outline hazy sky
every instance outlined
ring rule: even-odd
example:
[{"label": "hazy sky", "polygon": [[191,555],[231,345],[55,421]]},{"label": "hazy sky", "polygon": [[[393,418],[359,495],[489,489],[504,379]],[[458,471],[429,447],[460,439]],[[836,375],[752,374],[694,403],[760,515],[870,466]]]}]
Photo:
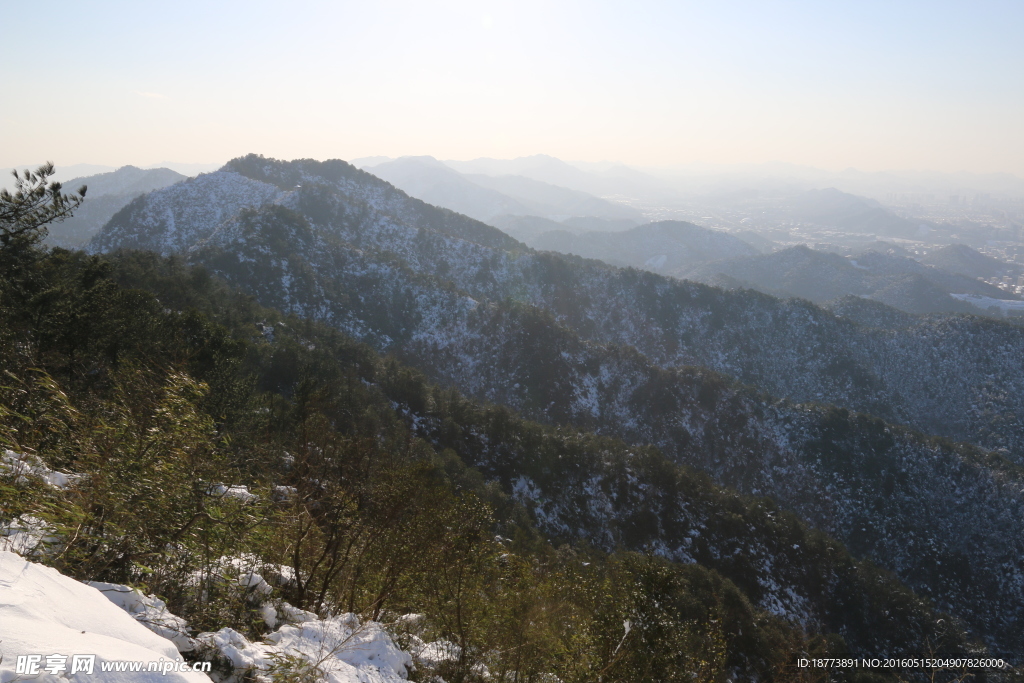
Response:
[{"label": "hazy sky", "polygon": [[457,159],[550,154],[566,159],[617,160],[638,165],[785,161],[828,168],[966,170],[1024,172],[1024,2],[943,2],[552,2],[216,2],[92,2],[4,3],[0,8],[0,41],[6,66],[0,97],[0,166],[37,162],[149,165],[161,161],[214,162],[252,151],[281,158],[421,154]]}]

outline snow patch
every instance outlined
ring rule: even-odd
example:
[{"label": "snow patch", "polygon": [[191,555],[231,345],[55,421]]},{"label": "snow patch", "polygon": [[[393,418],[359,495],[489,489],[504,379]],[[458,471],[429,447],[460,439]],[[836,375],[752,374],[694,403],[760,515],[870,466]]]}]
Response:
[{"label": "snow patch", "polygon": [[125,585],[91,581],[86,584],[100,591],[106,598],[129,614],[137,621],[148,629],[172,642],[179,652],[189,652],[195,648],[195,644],[188,634],[190,630],[186,621],[170,612],[163,601],[152,595],[148,596],[137,590]]},{"label": "snow patch", "polygon": [[14,473],[15,477],[15,482],[21,484],[27,483],[30,478],[42,479],[45,483],[54,488],[65,489],[80,479],[84,475],[56,471],[49,468],[37,456],[5,449],[0,458],[0,474]]},{"label": "snow patch", "polygon": [[226,485],[218,483],[211,486],[209,490],[210,495],[231,499],[239,500],[244,503],[252,502],[260,497],[250,492],[247,486],[241,485]]},{"label": "snow patch", "polygon": [[179,655],[172,642],[150,631],[94,588],[63,575],[54,569],[30,562],[9,551],[0,551],[0,650],[4,656],[0,664],[0,681],[5,683],[24,677],[16,674],[17,655],[96,654],[95,674],[91,676],[82,673],[70,674],[70,668],[59,678],[45,674],[32,679],[38,681],[67,681],[78,683],[100,680],[111,683],[185,683],[211,680],[204,674],[172,672],[163,675],[159,672],[106,672],[99,676],[101,663],[126,660],[147,662],[165,660],[176,661]]},{"label": "snow patch", "polygon": [[29,515],[22,515],[17,518],[0,526],[0,551],[9,551],[24,557],[31,557],[43,554],[47,547],[59,540],[52,532],[52,527],[42,519]]},{"label": "snow patch", "polygon": [[361,623],[354,614],[344,614],[326,619],[286,625],[266,636],[262,642],[251,642],[233,629],[226,628],[216,632],[200,634],[197,639],[209,650],[215,651],[230,662],[235,672],[224,683],[236,683],[249,676],[260,682],[270,683],[285,668],[298,665],[315,668],[320,674],[319,678],[328,683],[393,683],[406,680],[413,658],[400,649],[377,622],[369,621]]}]

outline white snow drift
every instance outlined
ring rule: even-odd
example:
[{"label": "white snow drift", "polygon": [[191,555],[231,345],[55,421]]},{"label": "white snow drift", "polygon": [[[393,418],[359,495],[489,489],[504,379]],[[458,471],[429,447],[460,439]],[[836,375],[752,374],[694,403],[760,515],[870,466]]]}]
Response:
[{"label": "white snow drift", "polygon": [[269,682],[273,680],[273,671],[291,659],[293,667],[297,663],[316,668],[325,683],[396,683],[406,680],[408,670],[412,665],[412,657],[397,646],[377,622],[361,622],[354,614],[346,614],[330,618],[285,625],[265,637],[264,642],[252,643],[233,629],[226,628],[214,633],[200,634],[198,641],[217,650],[230,661],[239,675],[248,671],[260,680]]},{"label": "white snow drift", "polygon": [[[0,551],[0,651],[4,657],[0,665],[0,683],[16,680],[49,681],[132,683],[181,683],[209,681],[207,675],[190,672],[100,672],[102,662],[127,661],[153,662],[161,660],[176,661],[179,655],[172,642],[148,630],[96,589],[62,575],[54,569],[30,562],[10,551]],[[16,674],[17,656],[22,655],[43,655],[55,655],[95,654],[96,662],[93,675],[70,674],[70,667],[59,675],[44,672],[32,678]]]},{"label": "white snow drift", "polygon": [[[26,680],[42,683],[130,682],[135,683],[184,683],[211,680],[205,673],[144,670],[151,661],[181,662],[179,650],[229,662],[235,671],[220,676],[215,669],[213,679],[231,683],[249,676],[269,683],[282,666],[315,669],[326,683],[398,683],[405,680],[414,663],[411,654],[401,650],[378,622],[362,622],[352,613],[324,619],[281,602],[276,609],[266,602],[268,623],[284,624],[259,642],[251,642],[231,628],[190,637],[186,621],[168,611],[163,601],[126,586],[96,582],[85,584],[60,574],[57,570],[27,560],[10,551],[0,549],[0,683]],[[44,668],[47,655],[68,655],[66,670],[27,676],[16,671],[18,656],[41,655]],[[92,674],[70,672],[72,655],[97,655]],[[102,671],[104,662],[143,662],[143,671]],[[244,574],[269,587],[258,574]]]}]

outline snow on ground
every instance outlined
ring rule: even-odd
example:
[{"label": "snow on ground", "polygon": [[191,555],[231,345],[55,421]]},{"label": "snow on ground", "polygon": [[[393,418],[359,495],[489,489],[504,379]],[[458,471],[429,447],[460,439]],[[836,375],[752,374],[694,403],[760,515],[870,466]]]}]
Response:
[{"label": "snow on ground", "polygon": [[237,683],[248,673],[267,683],[282,675],[282,666],[294,671],[296,666],[315,667],[326,683],[395,683],[406,680],[413,657],[400,649],[378,623],[370,621],[361,623],[354,614],[346,614],[322,620],[318,619],[283,626],[265,637],[263,642],[251,642],[230,627],[213,633],[200,634],[196,639],[209,650],[215,650],[232,663],[236,673],[224,683]]},{"label": "snow on ground", "polygon": [[226,485],[219,483],[212,485],[209,491],[210,495],[219,497],[239,500],[244,503],[258,499],[257,495],[250,492],[247,486],[241,485]]},{"label": "snow on ground", "polygon": [[42,519],[29,515],[23,515],[8,522],[0,523],[0,551],[11,551],[25,557],[32,557],[44,553],[49,546],[58,540],[56,536],[52,534],[52,527]]},{"label": "snow on ground", "polygon": [[[189,638],[187,622],[169,612],[162,601],[123,585],[95,582],[85,584],[60,574],[57,570],[28,561],[8,550],[0,553],[0,683],[28,680],[44,683],[84,683],[88,681],[148,683],[163,681],[174,683],[210,681],[205,674],[189,671],[145,671],[150,662],[182,662],[178,653],[198,649],[199,660],[220,658],[234,666],[233,673],[215,679],[235,683],[250,675],[268,683],[283,672],[281,667],[315,669],[327,683],[395,683],[405,681],[414,661],[410,654],[401,650],[378,622],[361,622],[355,615],[346,614],[325,619],[283,603],[269,609],[275,614],[267,621],[285,624],[259,642],[251,642],[230,628]],[[39,675],[18,673],[19,656],[38,655]],[[72,670],[74,655],[96,655],[91,674]],[[104,662],[143,662],[142,671],[103,671]],[[61,655],[64,669],[46,670],[49,656]],[[445,652],[431,644],[425,648],[443,659]]]},{"label": "snow on ground", "polygon": [[0,474],[12,473],[16,475],[15,482],[24,483],[29,477],[42,479],[46,483],[55,488],[66,488],[80,479],[82,475],[66,473],[53,470],[47,467],[37,456],[5,449],[0,456]]},{"label": "snow on ground", "polygon": [[86,584],[100,591],[106,598],[129,614],[138,622],[151,631],[171,641],[179,652],[188,652],[194,649],[194,642],[189,636],[189,626],[185,620],[169,612],[165,603],[155,596],[148,596],[137,590],[125,585],[91,581]]},{"label": "snow on ground", "polygon": [[411,640],[412,644],[410,649],[413,657],[417,663],[428,667],[435,668],[446,662],[458,660],[461,655],[461,648],[450,641],[442,640],[427,643],[412,635]]},{"label": "snow on ground", "polygon": [[[269,628],[279,627],[260,642],[251,642],[231,628],[190,638],[187,621],[169,612],[165,602],[124,585],[98,582],[82,583],[60,574],[57,570],[26,560],[45,546],[51,530],[44,520],[23,516],[0,527],[0,683],[27,680],[43,682],[81,683],[92,681],[137,683],[210,681],[206,674],[186,670],[178,651],[195,653],[200,661],[217,658],[234,667],[232,674],[213,673],[215,680],[235,683],[250,675],[268,683],[280,674],[282,665],[316,671],[328,683],[393,683],[406,680],[414,658],[400,649],[378,622],[360,622],[356,615],[347,614],[326,619],[271,598],[275,585],[285,585],[295,580],[293,568],[262,563],[250,556],[221,558],[215,571],[219,578],[251,592],[262,603],[261,612]],[[0,466],[21,476],[39,477],[52,486],[63,487],[73,483],[73,475],[55,472],[30,457],[5,450]],[[424,662],[444,657],[448,650],[431,645],[421,648]],[[217,493],[248,501],[252,495],[245,487],[233,486]],[[76,655],[94,655],[91,670],[76,669]],[[104,670],[105,663],[141,663],[140,669]],[[33,656],[34,671],[24,671],[28,656]],[[156,671],[146,671],[152,661],[160,663]]]},{"label": "snow on ground", "polygon": [[[206,675],[195,672],[100,671],[104,662],[136,661],[148,663],[158,661],[175,662],[179,656],[172,642],[151,632],[95,589],[61,574],[54,569],[29,562],[12,552],[0,550],[0,654],[0,683],[21,680],[82,683],[100,681],[112,683],[178,683],[210,681]],[[65,670],[44,671],[36,677],[16,673],[19,655],[42,655],[41,667],[45,667],[51,655],[67,656],[63,663]],[[93,674],[89,675],[81,671],[71,674],[73,655],[96,655]]]},{"label": "snow on ground", "polygon": [[[268,601],[275,588],[293,584],[296,578],[294,569],[290,566],[267,563],[250,554],[236,556],[223,556],[209,568],[194,572],[190,579],[191,585],[203,585],[210,581],[218,582],[226,586],[233,586],[250,592],[253,600],[264,599],[265,603],[263,607],[266,614],[272,614],[274,605]],[[295,621],[285,616],[279,621],[272,621],[266,616],[268,628],[280,625],[280,621]],[[299,610],[303,615],[310,613]],[[288,606],[291,611],[296,609]]]},{"label": "snow on ground", "polygon": [[[42,519],[29,515],[23,515],[14,519],[0,521],[0,550],[11,551],[25,557],[31,557],[44,553],[48,547],[58,540],[52,533],[52,528]],[[13,477],[14,484],[23,485],[32,480],[40,480],[50,487],[61,489],[71,486],[81,479],[83,475],[52,470],[36,455],[5,449],[0,452],[0,476]]]}]

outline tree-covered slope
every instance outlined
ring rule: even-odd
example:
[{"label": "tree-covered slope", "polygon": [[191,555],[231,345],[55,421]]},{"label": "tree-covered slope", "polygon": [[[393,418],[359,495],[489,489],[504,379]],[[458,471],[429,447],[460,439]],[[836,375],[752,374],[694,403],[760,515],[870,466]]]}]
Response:
[{"label": "tree-covered slope", "polygon": [[165,187],[184,180],[185,176],[166,168],[150,169],[141,169],[131,166],[126,166],[111,172],[76,178],[65,183],[68,187],[79,187],[84,184],[89,188],[89,201],[81,206],[71,218],[50,227],[47,239],[48,244],[71,248],[79,248],[97,234],[115,213],[141,194]]},{"label": "tree-covered slope", "polygon": [[[763,680],[796,680],[794,653],[868,652],[881,656],[912,652],[975,653],[959,626],[900,585],[895,577],[851,556],[840,544],[766,500],[725,490],[691,468],[676,465],[653,447],[638,447],[576,429],[528,422],[507,408],[475,402],[325,326],[257,306],[201,271],[148,254],[126,254],[109,261],[59,252],[0,282],[0,349],[6,378],[0,435],[5,445],[80,475],[69,489],[53,489],[9,469],[0,472],[0,521],[6,526],[28,514],[47,521],[51,532],[41,558],[82,579],[129,582],[166,597],[173,610],[198,627],[232,626],[255,637],[267,628],[250,591],[187,578],[217,574],[221,555],[294,571],[279,589],[292,605],[321,612],[355,609],[381,619],[410,610],[426,615],[420,635],[448,639],[464,653],[439,669],[450,680],[478,681],[483,670],[501,681],[555,673],[562,680],[718,680],[724,676]],[[242,502],[210,493],[218,480],[256,493]]]},{"label": "tree-covered slope", "polygon": [[[1019,328],[975,318],[928,319],[906,328],[866,328],[802,301],[781,301],[752,292],[731,292],[558,255],[532,253],[485,225],[423,205],[339,162],[286,164],[252,157],[233,163],[261,183],[272,179],[287,196],[193,231],[190,256],[256,296],[262,303],[323,321],[402,357],[472,396],[504,404],[549,424],[572,424],[637,444],[654,443],[675,461],[707,470],[717,481],[749,493],[768,496],[891,570],[1001,646],[1019,652],[1023,599],[1021,474],[1011,461],[1020,444],[1022,334]],[[188,215],[194,196],[178,199],[172,188],[129,207],[109,225],[106,234],[145,234],[166,235],[167,213]],[[1010,449],[1007,457],[929,439],[890,425],[895,422]],[[847,409],[797,405],[758,394],[720,375],[729,375],[777,396],[836,403]],[[870,412],[891,423],[848,411],[850,407]]]},{"label": "tree-covered slope", "polygon": [[[205,246],[244,245],[238,234],[239,210],[275,204],[296,211],[308,224],[317,241],[309,243],[303,261],[312,264],[314,246],[322,257],[328,242],[354,248],[367,259],[387,263],[396,256],[410,271],[449,282],[477,300],[519,300],[551,311],[559,322],[589,341],[632,345],[660,366],[698,365],[716,370],[771,394],[799,401],[823,401],[870,413],[932,433],[1019,453],[1024,443],[1024,372],[1017,361],[1024,348],[1024,334],[1017,328],[975,319],[925,319],[913,329],[883,333],[858,326],[800,301],[781,301],[746,291],[731,292],[564,256],[534,253],[498,231],[473,220],[410,198],[382,181],[341,162],[279,162],[252,156],[230,162],[225,170],[148,195],[118,214],[92,244],[92,249],[147,248],[169,253]],[[889,363],[889,351],[901,348],[900,362]],[[327,269],[318,277],[346,276],[345,272]]]},{"label": "tree-covered slope", "polygon": [[964,244],[952,244],[932,251],[921,258],[922,263],[933,265],[946,271],[972,278],[991,278],[1008,275],[1016,277],[1020,275],[1023,269],[1018,265],[997,259],[980,253]]},{"label": "tree-covered slope", "polygon": [[625,267],[630,266],[677,277],[697,266],[712,262],[758,254],[754,247],[728,233],[706,229],[693,224],[679,221],[659,221],[616,232],[586,232],[577,235],[563,229],[545,233],[527,242],[538,250],[547,250],[601,260],[612,265]]}]

